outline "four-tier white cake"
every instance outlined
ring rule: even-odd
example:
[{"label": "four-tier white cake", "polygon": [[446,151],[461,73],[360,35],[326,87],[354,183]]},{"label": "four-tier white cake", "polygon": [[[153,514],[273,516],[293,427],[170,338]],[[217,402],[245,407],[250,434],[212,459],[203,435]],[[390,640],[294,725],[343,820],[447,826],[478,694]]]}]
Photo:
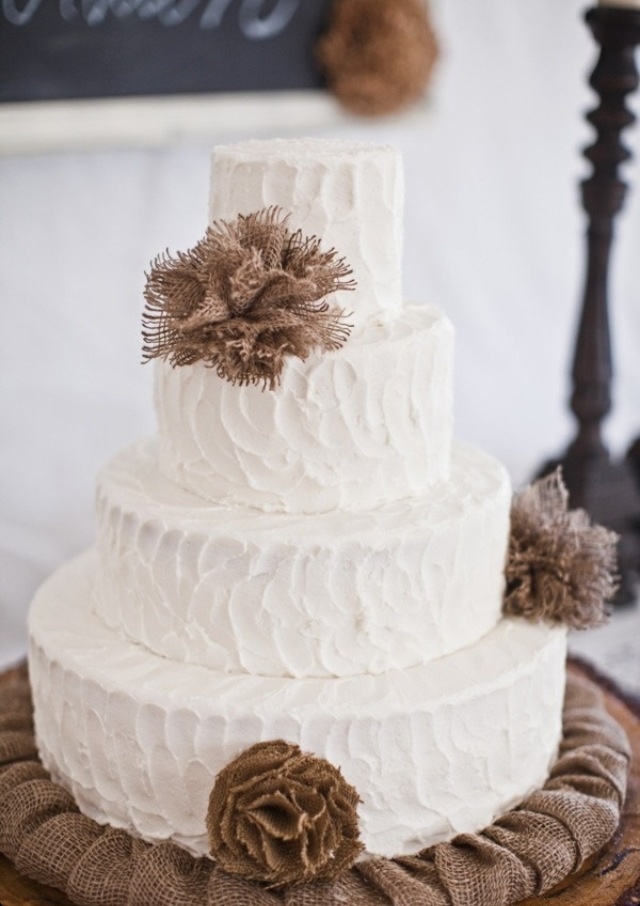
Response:
[{"label": "four-tier white cake", "polygon": [[388,147],[312,140],[243,143],[219,148],[213,154],[210,220],[216,223],[277,205],[289,214],[292,227],[339,250],[353,270],[358,289],[344,297],[353,329],[343,348],[288,360],[276,389],[232,384],[202,362],[180,367],[157,363],[155,396],[159,433],[121,452],[98,475],[96,547],[55,574],[39,591],[30,613],[30,666],[38,743],[43,763],[89,816],[151,840],[172,839],[197,855],[208,851],[205,821],[209,793],[220,770],[256,741],[283,739],[333,763],[358,792],[361,836],[367,852],[385,855],[411,853],[460,832],[479,830],[544,782],[560,739],[565,663],[565,631],[502,617],[502,602],[511,492],[506,472],[495,459],[452,440],[453,331],[446,317],[432,305],[404,305],[401,290],[403,180],[400,155]]}]

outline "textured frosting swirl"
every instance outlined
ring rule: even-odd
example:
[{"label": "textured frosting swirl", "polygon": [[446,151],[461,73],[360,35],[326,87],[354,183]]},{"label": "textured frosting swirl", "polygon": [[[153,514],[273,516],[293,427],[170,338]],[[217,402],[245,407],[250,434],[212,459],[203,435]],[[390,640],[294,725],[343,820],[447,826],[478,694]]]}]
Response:
[{"label": "textured frosting swirl", "polygon": [[433,306],[414,306],[388,324],[370,324],[363,334],[335,353],[315,354],[305,361],[291,359],[285,369],[280,387],[270,393],[253,386],[232,386],[201,363],[176,369],[161,361],[156,365],[155,403],[160,439],[160,466],[165,475],[179,485],[211,501],[242,504],[269,511],[310,513],[335,509],[368,509],[383,502],[423,494],[431,485],[448,478],[452,437],[453,333],[449,320]]},{"label": "textured frosting swirl", "polygon": [[30,664],[38,745],[45,768],[71,791],[82,811],[102,823],[125,828],[151,841],[171,838],[196,854],[207,853],[206,814],[208,797],[217,773],[249,745],[269,739],[284,739],[334,764],[364,800],[359,809],[362,841],[370,852],[385,855],[408,853],[461,832],[479,830],[543,783],[560,740],[565,658],[565,630],[506,619],[474,645],[417,668],[335,679],[290,679],[221,674],[199,666],[180,664],[153,654],[119,636],[92,613],[89,603],[94,581],[94,556],[88,555],[62,568],[39,591],[30,611]]},{"label": "textured frosting swirl", "polygon": [[363,513],[334,511],[313,516],[264,512],[209,503],[167,481],[157,469],[156,443],[146,440],[120,453],[98,474],[97,521],[98,566],[95,605],[102,620],[146,647],[173,660],[201,664],[220,671],[282,676],[324,676],[375,673],[414,666],[473,643],[497,623],[502,608],[503,572],[509,532],[510,483],[503,467],[482,451],[457,446],[450,481],[437,484],[421,497],[392,502]]}]

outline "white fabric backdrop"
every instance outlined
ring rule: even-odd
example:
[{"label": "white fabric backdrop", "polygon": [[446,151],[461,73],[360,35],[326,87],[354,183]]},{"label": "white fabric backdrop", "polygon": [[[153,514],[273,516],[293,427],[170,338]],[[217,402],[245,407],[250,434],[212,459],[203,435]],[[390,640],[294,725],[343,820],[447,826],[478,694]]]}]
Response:
[{"label": "white fabric backdrop", "polygon": [[[457,325],[456,433],[487,448],[507,463],[516,484],[526,480],[539,461],[563,448],[573,428],[565,403],[569,387],[567,376],[583,273],[583,224],[576,183],[588,170],[578,151],[592,136],[582,114],[595,103],[586,81],[595,59],[595,48],[582,17],[586,5],[576,0],[465,0],[440,0],[435,12],[444,53],[434,88],[432,113],[422,125],[350,122],[330,134],[395,143],[404,152],[407,188],[405,267],[406,297],[437,302]],[[57,564],[90,544],[93,533],[93,481],[100,463],[135,436],[153,431],[149,368],[140,367],[139,326],[144,268],[159,250],[186,248],[199,238],[206,221],[209,145],[185,142],[159,149],[70,152],[0,158],[0,657],[0,667],[22,655],[26,606],[36,586]],[[625,168],[633,190],[620,221],[611,292],[616,367],[615,410],[606,430],[614,450],[622,449],[640,430],[637,401],[640,384],[640,282],[637,265],[640,243],[640,143],[637,127],[626,136],[637,162]]]}]

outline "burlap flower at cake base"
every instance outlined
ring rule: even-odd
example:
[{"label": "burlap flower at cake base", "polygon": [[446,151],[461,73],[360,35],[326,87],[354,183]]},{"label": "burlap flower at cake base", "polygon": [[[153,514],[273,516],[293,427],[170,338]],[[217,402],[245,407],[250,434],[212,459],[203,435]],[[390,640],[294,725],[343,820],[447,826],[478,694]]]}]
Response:
[{"label": "burlap flower at cake base", "polygon": [[224,871],[274,887],[279,887],[312,881],[329,881],[351,866],[363,848],[358,838],[357,793],[346,781],[338,769],[325,760],[302,752],[298,746],[278,740],[259,743],[246,750],[219,773],[210,796],[207,818],[207,827],[212,856]]},{"label": "burlap flower at cake base", "polygon": [[567,492],[559,469],[514,496],[511,513],[511,531],[506,572],[506,591],[504,611],[509,615],[582,629],[590,628],[602,623],[608,615],[607,605],[617,589],[616,566],[616,548],[618,537],[614,532],[593,523],[583,509],[569,510]]},{"label": "burlap flower at cake base", "polygon": [[226,222],[214,223],[194,249],[171,256],[168,252],[156,258],[147,277],[143,318],[143,359],[164,358],[176,367],[201,362],[216,369],[220,377],[238,384],[260,384],[272,390],[278,385],[287,355],[306,358],[314,348],[324,351],[338,349],[348,338],[351,325],[346,324],[344,311],[325,300],[334,292],[355,289],[350,267],[334,250],[324,251],[317,237],[304,237],[300,231],[291,232],[281,208],[272,207]]}]

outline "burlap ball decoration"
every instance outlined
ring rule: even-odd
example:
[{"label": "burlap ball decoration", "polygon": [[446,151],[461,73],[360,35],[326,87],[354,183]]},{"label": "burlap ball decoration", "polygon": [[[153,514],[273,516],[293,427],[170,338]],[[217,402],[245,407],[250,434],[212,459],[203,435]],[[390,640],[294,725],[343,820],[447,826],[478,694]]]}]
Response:
[{"label": "burlap ball decoration", "polygon": [[154,259],[145,290],[146,305],[143,315],[144,361],[159,357],[178,367],[201,361],[234,384],[260,384],[272,390],[278,385],[287,355],[304,359],[316,348],[324,351],[338,349],[350,335],[350,325],[345,322],[343,310],[325,300],[336,291],[355,289],[349,265],[332,249],[324,252],[317,237],[304,237],[300,231],[292,232],[281,209],[273,206],[229,222],[222,221],[209,227],[204,238],[192,249],[172,257],[168,252]]},{"label": "burlap ball decoration", "polygon": [[233,874],[274,887],[334,879],[353,864],[362,848],[359,838],[357,810],[358,794],[345,780],[339,770],[325,760],[302,752],[298,746],[279,740],[259,743],[249,748],[219,773],[210,797],[207,818],[207,826],[212,855],[220,867]]},{"label": "burlap ball decoration", "polygon": [[556,471],[514,496],[511,513],[511,531],[506,576],[505,612],[510,615],[582,629],[593,627],[603,622],[607,615],[607,604],[616,592],[616,552],[617,536],[606,528],[593,524],[584,510],[568,510],[568,493],[563,483],[560,471]]},{"label": "burlap ball decoration", "polygon": [[418,100],[428,85],[438,53],[438,47],[424,0],[334,0],[327,29],[316,45],[316,56],[328,86],[347,109],[357,114],[371,116],[394,113]]}]

